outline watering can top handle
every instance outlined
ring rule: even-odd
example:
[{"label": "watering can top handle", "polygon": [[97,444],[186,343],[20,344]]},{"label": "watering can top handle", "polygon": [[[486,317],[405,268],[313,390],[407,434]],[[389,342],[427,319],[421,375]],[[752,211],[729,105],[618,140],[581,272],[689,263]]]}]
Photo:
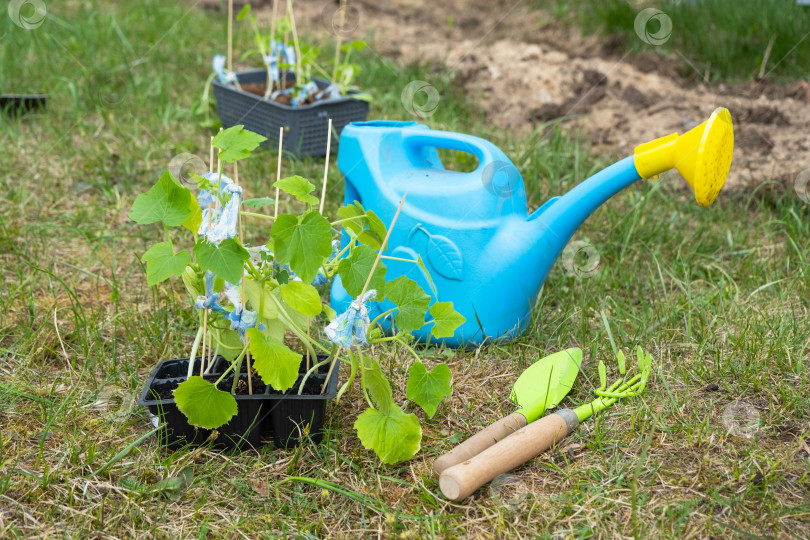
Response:
[{"label": "watering can top handle", "polygon": [[473,172],[477,172],[490,163],[500,162],[514,168],[514,166],[507,156],[496,146],[487,140],[470,135],[434,130],[414,130],[405,130],[402,141],[409,150],[415,150],[421,147],[430,147],[454,150],[474,154],[478,159],[478,167]]}]

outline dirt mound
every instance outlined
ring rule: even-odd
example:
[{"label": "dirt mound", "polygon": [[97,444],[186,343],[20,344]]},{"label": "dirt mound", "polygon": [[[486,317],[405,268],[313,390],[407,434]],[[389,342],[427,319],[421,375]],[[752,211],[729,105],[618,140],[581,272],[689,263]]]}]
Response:
[{"label": "dirt mound", "polygon": [[[394,0],[383,3],[353,0],[347,9],[346,39],[357,39],[373,34],[370,45],[375,54],[392,57],[403,63],[430,60],[444,63],[474,100],[485,109],[486,117],[502,128],[530,131],[539,123],[557,119],[584,129],[594,143],[618,154],[629,154],[636,145],[673,132],[682,132],[705,120],[718,105],[729,108],[736,123],[736,147],[728,185],[745,185],[784,175],[794,175],[810,166],[810,141],[805,130],[810,123],[810,85],[802,81],[782,87],[757,82],[738,86],[703,86],[701,73],[681,78],[677,62],[652,52],[629,56],[624,53],[626,37],[581,37],[579,30],[555,23],[544,13],[510,1],[450,0],[435,3],[412,0]],[[328,35],[337,19],[337,3],[328,2],[296,3],[296,19],[310,31]],[[266,8],[261,15],[270,16]]]}]

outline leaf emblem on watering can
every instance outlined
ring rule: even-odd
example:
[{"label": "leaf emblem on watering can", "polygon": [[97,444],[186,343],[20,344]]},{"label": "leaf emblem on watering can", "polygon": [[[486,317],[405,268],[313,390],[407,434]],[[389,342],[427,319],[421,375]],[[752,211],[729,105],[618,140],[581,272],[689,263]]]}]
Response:
[{"label": "leaf emblem on watering can", "polygon": [[463,277],[463,257],[461,252],[454,242],[445,236],[432,234],[420,224],[417,224],[408,235],[407,244],[410,245],[412,238],[417,231],[423,232],[428,238],[426,253],[428,261],[435,272],[447,279],[462,281]]}]

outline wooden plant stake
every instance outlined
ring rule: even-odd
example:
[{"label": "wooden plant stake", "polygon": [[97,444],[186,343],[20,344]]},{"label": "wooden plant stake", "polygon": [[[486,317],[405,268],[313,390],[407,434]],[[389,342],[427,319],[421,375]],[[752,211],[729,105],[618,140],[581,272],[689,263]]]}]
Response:
[{"label": "wooden plant stake", "polygon": [[325,165],[324,170],[324,174],[323,185],[319,209],[319,213],[323,214],[323,210],[324,206],[326,193],[327,189],[328,175],[329,162],[330,154],[331,138],[332,126],[332,120],[333,119],[329,118],[328,123],[328,130],[327,143]]},{"label": "wooden plant stake", "polygon": [[336,32],[336,48],[334,65],[332,78],[332,82],[336,82],[341,48],[342,37],[341,32],[343,31],[343,27],[345,23],[346,5],[346,0],[340,0],[340,5],[339,9],[340,13],[340,24],[339,28]]},{"label": "wooden plant stake", "polygon": [[[252,382],[251,357],[248,349],[246,356],[247,377],[248,385],[249,395],[253,395]],[[243,269],[242,282],[240,288],[243,313],[246,308],[245,291],[245,287],[244,282],[245,278]],[[243,219],[241,214],[239,214],[239,234],[240,242],[244,243]],[[234,185],[238,187],[239,183],[238,168],[238,162],[234,162]],[[249,338],[246,336],[245,340],[246,347],[248,344]],[[239,372],[234,375],[238,378]]]},{"label": "wooden plant stake", "polygon": [[232,32],[233,20],[233,0],[228,0],[228,13],[227,36],[227,56],[228,70],[231,71],[233,70],[232,58],[233,54]]},{"label": "wooden plant stake", "polygon": [[[369,285],[374,272],[381,258],[383,252],[386,246],[404,203],[407,196],[407,191],[403,196],[389,228],[367,279],[361,292],[357,298],[362,298],[366,291]],[[326,380],[321,390],[322,395],[325,391],[333,370],[336,364],[336,360],[341,348],[339,348],[335,355],[327,375]]]},{"label": "wooden plant stake", "polygon": [[202,347],[201,353],[200,368],[199,376],[202,377],[204,373],[206,354],[206,343],[207,345],[206,337],[207,329],[208,309],[204,307],[203,324]]},{"label": "wooden plant stake", "polygon": [[[306,348],[306,370],[309,371],[310,367],[310,353],[309,348]],[[309,339],[310,333],[311,323],[311,319],[309,318],[308,317],[307,324],[307,336]]]},{"label": "wooden plant stake", "polygon": [[[276,182],[280,181],[280,176],[282,161],[282,147],[284,127],[280,127],[279,136],[278,157]],[[279,196],[279,189],[280,188],[276,187],[275,196],[274,215],[274,219],[278,218]]]},{"label": "wooden plant stake", "polygon": [[292,0],[288,0],[288,9],[290,18],[291,28],[293,35],[293,39],[296,52],[296,83],[302,83],[299,77],[302,77],[302,61],[300,47],[297,33]]},{"label": "wooden plant stake", "polygon": [[[208,354],[211,355],[211,337],[208,333],[207,327],[209,308],[205,307],[204,310],[203,323],[202,350],[200,368],[200,376],[202,376],[206,370],[210,368],[210,358],[206,363],[206,343],[208,347]],[[209,158],[209,170],[213,171],[214,161],[214,155],[213,136],[210,137]],[[208,209],[209,211],[206,230],[210,229],[212,216],[211,215],[213,205],[208,205]]]}]

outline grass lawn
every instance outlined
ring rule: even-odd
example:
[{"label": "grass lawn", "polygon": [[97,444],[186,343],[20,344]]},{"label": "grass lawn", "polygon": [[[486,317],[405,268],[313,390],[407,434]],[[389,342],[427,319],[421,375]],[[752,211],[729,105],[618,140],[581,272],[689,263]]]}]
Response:
[{"label": "grass lawn", "polygon": [[[626,37],[627,49],[634,51],[648,50],[654,46],[661,55],[673,58],[681,65],[684,76],[689,76],[696,72],[700,79],[715,83],[749,81],[761,75],[774,82],[785,82],[808,77],[810,61],[810,7],[798,5],[797,0],[722,0],[698,1],[666,0],[656,3],[630,0],[556,0],[550,3],[536,2],[539,7],[548,8],[560,19],[580,25],[585,33],[598,32]],[[645,17],[643,8],[651,10]]]},{"label": "grass lawn", "polygon": [[[18,119],[0,116],[0,437],[0,536],[129,537],[469,537],[805,537],[810,535],[810,313],[810,205],[795,195],[792,184],[756,177],[751,188],[724,191],[710,209],[700,208],[677,174],[635,185],[598,210],[575,236],[599,255],[597,271],[581,278],[557,263],[540,294],[530,332],[515,341],[468,350],[424,350],[429,362],[446,361],[454,373],[454,393],[433,419],[423,419],[423,448],[412,461],[389,467],[363,448],[351,428],[363,402],[356,390],[333,408],[323,444],[229,455],[201,448],[165,453],[151,438],[138,442],[151,428],[147,413],[134,405],[149,369],[159,360],[187,356],[196,321],[179,279],[148,289],[140,256],[163,232],[138,226],[126,217],[135,196],[153,183],[175,155],[188,151],[205,158],[211,133],[193,113],[215,53],[224,52],[225,18],[184,3],[149,1],[119,5],[92,1],[47,4],[48,18],[41,27],[27,31],[0,15],[2,91],[50,93],[47,112]],[[653,374],[644,396],[622,401],[569,436],[567,448],[550,451],[459,505],[444,500],[429,473],[433,460],[472,433],[513,410],[506,398],[513,380],[534,360],[564,347],[581,346],[585,352],[582,375],[564,405],[580,404],[598,384],[597,362],[606,361],[610,378],[618,375],[605,320],[617,346],[627,351],[639,344],[654,355]],[[504,132],[486,124],[448,74],[431,127],[477,134],[499,145],[522,171],[533,209],[613,161],[614,156],[595,155],[578,137],[552,126],[526,134]],[[439,66],[400,66],[372,55],[357,55],[363,69],[357,79],[374,97],[370,118],[409,119],[399,94],[408,81],[444,75]],[[265,191],[275,174],[275,153],[263,152],[240,171],[248,196]],[[320,178],[323,161],[284,158],[283,173]],[[400,350],[378,349],[385,371],[399,384],[407,377]],[[343,201],[341,174],[332,166],[328,204],[335,208]],[[238,24],[235,51],[249,49],[251,30]],[[465,167],[464,157],[446,153],[449,167]]]}]

